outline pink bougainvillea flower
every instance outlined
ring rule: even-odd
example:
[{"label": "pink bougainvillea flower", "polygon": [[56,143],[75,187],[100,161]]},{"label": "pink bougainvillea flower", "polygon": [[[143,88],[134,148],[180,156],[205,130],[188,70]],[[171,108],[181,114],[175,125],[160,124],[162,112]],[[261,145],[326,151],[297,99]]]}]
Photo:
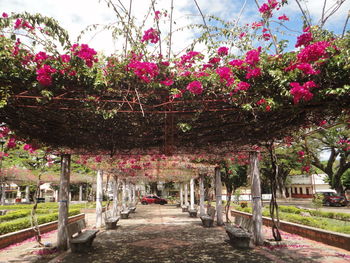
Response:
[{"label": "pink bougainvillea flower", "polygon": [[23,149],[29,152],[30,153],[34,153],[37,149],[38,148],[34,146],[29,144],[25,144],[23,147]]},{"label": "pink bougainvillea flower", "polygon": [[240,32],[239,39],[242,39],[245,35],[246,37],[246,33],[242,32],[241,34]]},{"label": "pink bougainvillea flower", "polygon": [[283,15],[278,17],[279,20],[284,21],[289,21],[289,19],[284,13]]},{"label": "pink bougainvillea flower", "polygon": [[219,56],[224,56],[228,55],[228,53],[229,49],[226,47],[223,46],[219,48],[217,52]]},{"label": "pink bougainvillea flower", "polygon": [[161,15],[161,12],[157,10],[157,11],[154,12],[155,16],[155,18],[154,16],[155,20],[159,20]]},{"label": "pink bougainvillea flower", "polygon": [[3,18],[7,18],[8,16],[8,14],[4,12],[3,11],[2,16]]},{"label": "pink bougainvillea flower", "polygon": [[236,93],[238,91],[245,91],[249,89],[250,85],[249,83],[242,81],[238,83],[236,89],[235,88]]},{"label": "pink bougainvillea flower", "polygon": [[253,22],[251,27],[253,28],[251,29],[255,29],[260,27],[264,25],[263,24],[262,22]]},{"label": "pink bougainvillea flower", "polygon": [[60,56],[60,57],[62,61],[62,62],[67,63],[70,61],[71,57],[67,54],[64,54]]},{"label": "pink bougainvillea flower", "polygon": [[128,68],[132,69],[135,75],[137,75],[139,78],[147,83],[150,83],[159,73],[159,69],[156,63],[149,62],[133,61],[128,64]]},{"label": "pink bougainvillea flower", "polygon": [[321,127],[327,124],[327,121],[325,120],[323,120],[319,122],[318,125],[319,126]]},{"label": "pink bougainvillea flower", "polygon": [[154,44],[156,44],[159,40],[159,35],[158,31],[152,28],[149,29],[145,31],[144,30],[144,34],[141,41],[143,42],[147,42],[149,41]]},{"label": "pink bougainvillea flower", "polygon": [[16,139],[13,137],[11,137],[8,142],[7,144],[7,148],[12,149],[10,148],[15,148],[17,144],[16,143]]},{"label": "pink bougainvillea flower", "polygon": [[258,105],[261,105],[267,102],[266,101],[263,97],[263,99],[261,99],[255,103]]},{"label": "pink bougainvillea flower", "polygon": [[271,39],[271,34],[267,33],[264,33],[262,36],[265,41],[267,41]]},{"label": "pink bougainvillea flower", "polygon": [[160,81],[160,83],[166,86],[170,86],[173,85],[174,81],[171,79],[168,78],[162,81]]},{"label": "pink bougainvillea flower", "polygon": [[304,101],[308,101],[312,99],[313,98],[313,94],[310,91],[311,88],[316,87],[316,85],[313,81],[309,81],[301,85],[297,82],[293,82],[289,84],[292,88],[290,91],[294,98],[294,103],[297,104],[302,98]]},{"label": "pink bougainvillea flower", "polygon": [[245,77],[247,78],[245,79],[250,79],[255,77],[259,77],[261,74],[261,69],[259,68],[253,68],[255,69],[250,69],[247,73]]},{"label": "pink bougainvillea flower", "polygon": [[36,74],[37,72],[37,78],[36,78],[41,85],[46,86],[50,86],[52,83],[52,73],[53,75],[56,71],[57,70],[53,68],[49,65],[44,64],[41,68],[37,69]]},{"label": "pink bougainvillea flower", "polygon": [[245,63],[245,61],[236,59],[231,61],[230,60],[229,65],[230,65],[234,67],[238,67],[243,66],[241,65]]},{"label": "pink bougainvillea flower", "polygon": [[296,47],[305,46],[309,45],[312,40],[313,42],[313,37],[311,32],[307,32],[297,37],[297,42],[295,46]]},{"label": "pink bougainvillea flower", "polygon": [[296,68],[300,70],[304,73],[310,75],[316,75],[320,73],[320,71],[318,70],[314,70],[314,69],[311,64],[307,63],[300,63],[294,66],[296,67]]},{"label": "pink bougainvillea flower", "polygon": [[221,58],[219,57],[214,57],[209,59],[209,63],[214,65],[219,63],[221,60]]},{"label": "pink bougainvillea flower", "polygon": [[36,54],[34,58],[34,62],[39,63],[37,64],[41,64],[41,63],[49,58],[47,54],[44,52],[40,51],[40,52]]},{"label": "pink bougainvillea flower", "polygon": [[4,138],[4,137],[8,136],[9,132],[10,134],[10,129],[8,127],[4,126],[2,127],[0,127],[0,138]]},{"label": "pink bougainvillea flower", "polygon": [[265,3],[259,8],[259,12],[263,14],[264,15],[268,16],[269,18],[271,15],[271,9],[269,5]]},{"label": "pink bougainvillea flower", "polygon": [[186,88],[187,90],[196,95],[200,95],[203,91],[202,83],[199,81],[194,81],[190,83],[189,83]]},{"label": "pink bougainvillea flower", "polygon": [[102,161],[102,157],[100,156],[96,156],[95,158],[95,162],[100,163]]},{"label": "pink bougainvillea flower", "polygon": [[87,44],[83,44],[79,45],[80,44],[74,44],[71,49],[71,50],[75,56],[79,57],[80,59],[84,60],[86,65],[91,68],[94,65],[92,64],[98,62],[98,60],[95,56],[97,55],[97,53],[94,49],[90,48]]},{"label": "pink bougainvillea flower", "polygon": [[246,55],[245,62],[251,65],[255,65],[259,62],[260,58],[259,56],[261,51],[261,47],[256,48],[258,49],[251,50],[246,53]]},{"label": "pink bougainvillea flower", "polygon": [[327,41],[321,41],[313,43],[307,46],[303,49],[300,52],[297,56],[299,62],[305,62],[307,63],[314,62],[320,59],[327,58],[328,54],[326,49],[331,45],[331,43]]},{"label": "pink bougainvillea flower", "polygon": [[265,110],[267,111],[271,111],[271,106],[270,105],[266,105]]}]

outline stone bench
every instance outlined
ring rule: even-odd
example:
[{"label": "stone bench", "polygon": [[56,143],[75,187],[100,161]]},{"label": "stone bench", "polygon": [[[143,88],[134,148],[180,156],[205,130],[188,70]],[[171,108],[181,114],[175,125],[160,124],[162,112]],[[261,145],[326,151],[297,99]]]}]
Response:
[{"label": "stone bench", "polygon": [[117,221],[118,222],[120,218],[119,216],[115,216],[111,213],[113,212],[109,210],[109,211],[106,212],[106,216],[105,221],[107,231],[108,230],[112,229],[116,229],[117,225]]},{"label": "stone bench", "polygon": [[80,219],[80,220],[74,222],[67,225],[67,232],[69,240],[70,246],[72,252],[84,252],[90,248],[94,239],[96,235],[99,230],[86,230],[83,232],[82,230],[86,228],[85,220],[84,219]]},{"label": "stone bench", "polygon": [[129,211],[132,213],[135,213],[136,208],[134,205],[133,207],[129,207]]},{"label": "stone bench", "polygon": [[207,214],[205,215],[200,216],[200,218],[204,227],[212,227],[213,225],[216,211],[214,207],[211,207],[207,209]]},{"label": "stone bench", "polygon": [[121,219],[128,219],[129,217],[129,215],[131,211],[128,209],[126,210],[125,210],[120,213]]},{"label": "stone bench", "polygon": [[182,212],[188,212],[188,207],[184,205],[182,207]]},{"label": "stone bench", "polygon": [[197,217],[197,210],[195,209],[189,209],[188,212],[190,217],[194,217],[193,218]]},{"label": "stone bench", "polygon": [[227,233],[230,239],[231,244],[239,248],[248,248],[252,247],[252,236],[251,232],[253,224],[252,218],[249,218],[241,216],[235,216],[235,225],[229,225],[225,226],[226,233]]},{"label": "stone bench", "polygon": [[231,244],[238,248],[250,248],[251,246],[252,234],[250,233],[246,230],[240,227],[238,227],[231,225],[226,225],[225,228],[226,232],[228,235],[230,239]]}]

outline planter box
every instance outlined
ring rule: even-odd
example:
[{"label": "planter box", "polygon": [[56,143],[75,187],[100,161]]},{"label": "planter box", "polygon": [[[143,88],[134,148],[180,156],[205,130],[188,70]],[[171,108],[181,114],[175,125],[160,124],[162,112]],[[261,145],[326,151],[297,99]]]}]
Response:
[{"label": "planter box", "polygon": [[[16,232],[5,234],[0,236],[0,248],[3,248],[8,246],[12,244],[20,242],[32,237],[35,236],[35,232],[32,228],[28,228]],[[55,221],[47,223],[40,225],[39,224],[40,232],[41,233],[45,233],[57,229],[58,225],[58,221]],[[85,214],[82,213],[68,218],[68,223],[74,222],[81,219],[85,219]]]},{"label": "planter box", "polygon": [[[329,245],[345,249],[350,251],[350,235],[325,230],[316,228],[294,223],[292,223],[280,220],[280,227],[279,229],[284,231],[302,236],[306,238],[320,242]],[[252,214],[234,210],[231,210],[231,215],[233,216],[252,217]],[[263,217],[263,224],[267,226],[272,226],[272,220],[267,217]]]}]

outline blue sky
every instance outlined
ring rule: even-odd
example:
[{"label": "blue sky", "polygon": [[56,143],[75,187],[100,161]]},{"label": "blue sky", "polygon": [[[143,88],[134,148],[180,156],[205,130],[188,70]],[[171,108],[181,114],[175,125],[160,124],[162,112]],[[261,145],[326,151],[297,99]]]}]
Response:
[{"label": "blue sky", "polygon": [[[116,21],[116,17],[112,9],[107,8],[104,0],[24,0],[0,0],[0,11],[9,13],[26,11],[32,13],[40,13],[44,15],[51,16],[58,20],[70,33],[73,39],[87,26],[94,23],[103,24],[107,24]],[[207,15],[215,15],[226,20],[231,21],[238,18],[243,5],[244,7],[239,21],[244,24],[259,20],[256,4],[254,0],[238,0],[234,1],[230,0],[197,0],[202,12]],[[201,18],[193,0],[174,0],[174,21],[176,21],[175,29],[194,23],[201,23]],[[110,53],[115,49],[120,49],[123,39],[112,40],[110,34],[106,32],[97,35],[92,41],[91,39],[92,35],[87,36],[81,40],[98,50]],[[285,14],[292,20],[287,22],[286,26],[300,31],[301,18],[301,14],[294,0],[289,0],[290,4],[279,11],[277,15]],[[350,0],[347,0],[339,11],[326,23],[326,28],[337,32],[341,32],[347,15],[350,9]],[[174,33],[173,40],[173,48],[174,52],[178,52],[188,45],[196,34],[194,30],[187,30]],[[133,0],[132,10],[132,14],[139,21],[146,14],[151,0]],[[314,22],[317,23],[321,15],[323,0],[308,0],[307,7]],[[170,0],[158,0],[156,6],[156,10],[170,10]],[[168,30],[168,22],[161,22],[161,28],[163,32]],[[292,32],[285,37],[292,39],[299,34],[295,32]],[[337,0],[328,0],[326,9],[332,5]],[[125,7],[129,7],[129,0],[121,0]],[[151,21],[146,25],[146,29],[151,26]],[[260,5],[266,1],[259,1]],[[119,1],[114,0],[115,4]],[[201,45],[196,48],[200,49]]]}]

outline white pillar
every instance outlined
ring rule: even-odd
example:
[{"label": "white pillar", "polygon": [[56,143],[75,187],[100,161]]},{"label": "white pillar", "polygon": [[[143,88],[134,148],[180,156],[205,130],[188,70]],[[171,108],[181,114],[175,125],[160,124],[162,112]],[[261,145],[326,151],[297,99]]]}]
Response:
[{"label": "white pillar", "polygon": [[67,250],[68,246],[68,239],[66,229],[68,222],[68,211],[69,203],[68,199],[70,175],[70,171],[71,155],[69,154],[61,154],[61,169],[60,180],[59,203],[58,226],[57,246],[59,250]]},{"label": "white pillar", "polygon": [[188,184],[186,183],[184,187],[184,191],[185,197],[184,198],[185,206],[188,206]]},{"label": "white pillar", "polygon": [[6,193],[6,184],[4,181],[2,185],[2,189],[1,192],[2,190],[1,201],[1,205],[5,205]]},{"label": "white pillar", "polygon": [[118,194],[119,182],[119,178],[114,178],[115,180],[114,179],[113,190],[113,208],[112,206],[113,215],[114,217],[118,216],[119,213],[118,208]]},{"label": "white pillar", "polygon": [[262,245],[263,243],[262,224],[262,214],[261,193],[260,176],[259,172],[259,168],[258,153],[256,152],[251,152],[250,155],[250,173],[252,182],[251,189],[252,200],[253,208],[253,240],[256,246],[257,245]]},{"label": "white pillar", "polygon": [[69,192],[69,201],[73,200],[72,199],[72,194],[73,193]]},{"label": "white pillar", "polygon": [[127,200],[126,189],[126,179],[123,179],[122,182],[122,211],[126,211],[127,209],[126,198]]},{"label": "white pillar", "polygon": [[[59,200],[59,191],[57,190],[55,190],[55,201],[58,202]],[[28,201],[29,201],[29,200],[28,199]]]},{"label": "white pillar", "polygon": [[79,187],[79,201],[81,202],[83,199],[83,187],[81,184]]},{"label": "white pillar", "polygon": [[221,226],[222,224],[223,226],[222,201],[222,189],[221,176],[220,169],[221,168],[217,167],[215,169],[215,174],[216,196],[216,201],[217,219],[217,225]]},{"label": "white pillar", "polygon": [[194,207],[194,178],[191,178],[190,183],[190,209],[192,209],[193,211]]},{"label": "white pillar", "polygon": [[17,191],[16,198],[21,198],[21,193],[20,188],[18,185]]},{"label": "white pillar", "polygon": [[30,188],[28,184],[25,189],[25,196],[26,202],[29,202],[29,198]]},{"label": "white pillar", "polygon": [[98,170],[97,172],[97,176],[96,195],[96,227],[98,228],[102,227],[102,207],[103,189],[103,172],[102,170]]},{"label": "white pillar", "polygon": [[132,184],[132,206],[134,207],[136,204],[136,185],[134,184]]},{"label": "white pillar", "polygon": [[127,186],[128,190],[128,207],[131,207],[132,205],[132,192],[131,187],[132,189],[132,185],[129,181]]},{"label": "white pillar", "polygon": [[205,215],[205,199],[204,182],[204,176],[202,175],[200,175],[199,180],[200,197],[200,216]]},{"label": "white pillar", "polygon": [[183,183],[181,183],[180,186],[180,206],[182,207],[184,205],[183,190]]}]

